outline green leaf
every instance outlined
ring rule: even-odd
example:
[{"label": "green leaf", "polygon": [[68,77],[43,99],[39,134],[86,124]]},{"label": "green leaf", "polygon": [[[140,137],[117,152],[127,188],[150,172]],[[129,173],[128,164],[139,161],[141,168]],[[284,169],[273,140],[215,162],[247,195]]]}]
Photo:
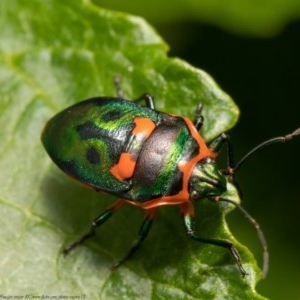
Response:
[{"label": "green leaf", "polygon": [[270,36],[276,34],[280,31],[290,22],[300,18],[300,2],[297,0],[271,0],[251,1],[229,0],[188,0],[184,1],[178,0],[165,0],[163,3],[158,0],[149,1],[145,0],[136,1],[130,0],[125,1],[121,0],[109,1],[111,0],[93,0],[93,2],[107,8],[120,10],[144,16],[159,24],[166,24],[174,22],[195,21],[201,21],[207,23],[212,24],[237,34],[261,36]]},{"label": "green leaf", "polygon": [[[167,46],[149,25],[142,19],[121,13],[108,11],[94,6],[88,1],[23,1],[11,0],[0,3],[0,65],[0,135],[1,139],[0,158],[0,203],[1,209],[0,230],[0,296],[35,297],[47,296],[68,299],[149,299],[262,299],[255,291],[255,284],[261,276],[251,253],[234,239],[224,222],[224,216],[231,208],[224,204],[199,203],[197,220],[199,232],[202,236],[226,238],[235,242],[249,275],[243,279],[227,251],[210,245],[203,245],[187,239],[182,229],[177,207],[162,207],[150,235],[139,252],[116,272],[111,272],[109,268],[113,262],[124,254],[135,237],[143,216],[143,210],[128,205],[98,231],[96,237],[77,249],[66,258],[62,258],[61,251],[66,245],[88,229],[93,219],[114,200],[111,196],[87,190],[70,180],[56,168],[47,156],[40,142],[40,134],[46,121],[58,111],[80,100],[99,95],[116,95],[112,77],[117,74],[121,75],[124,92],[130,100],[148,91],[156,97],[158,108],[173,113],[192,116],[197,103],[203,101],[205,122],[203,133],[206,139],[210,140],[233,126],[237,119],[238,109],[227,94],[223,92],[207,74],[190,66],[181,60],[166,57]],[[234,189],[230,186],[229,197],[237,199]]]}]

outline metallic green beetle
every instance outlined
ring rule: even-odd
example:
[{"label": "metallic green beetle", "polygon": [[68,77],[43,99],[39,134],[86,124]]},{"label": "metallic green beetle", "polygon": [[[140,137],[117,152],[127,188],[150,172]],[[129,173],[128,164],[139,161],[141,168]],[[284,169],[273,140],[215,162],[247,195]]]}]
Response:
[{"label": "metallic green beetle", "polygon": [[[64,255],[95,234],[95,229],[101,225],[107,220],[119,209],[127,203],[142,207],[146,213],[137,239],[124,257],[112,266],[116,268],[136,251],[148,234],[158,207],[162,205],[179,205],[185,229],[188,236],[197,241],[223,247],[229,250],[242,275],[248,274],[241,263],[238,252],[230,241],[217,239],[203,238],[196,235],[193,202],[206,198],[215,202],[222,201],[231,203],[237,206],[256,228],[264,250],[263,274],[266,274],[268,266],[268,254],[266,242],[257,222],[240,206],[233,201],[222,196],[226,189],[227,182],[232,180],[233,175],[243,162],[256,151],[272,143],[287,141],[300,134],[300,128],[288,135],[268,140],[259,145],[242,158],[238,164],[234,165],[232,155],[231,147],[226,134],[223,134],[207,145],[199,133],[203,120],[201,114],[202,104],[197,107],[194,120],[157,111],[154,107],[154,100],[148,93],[133,101],[128,101],[121,98],[101,97],[90,99],[79,103],[67,108],[52,118],[47,124],[42,135],[42,142],[52,160],[66,173],[81,183],[97,191],[104,191],[119,197],[120,199],[95,219],[89,232],[76,241],[64,250]],[[220,171],[215,161],[225,141],[228,146],[228,169]],[[147,106],[138,104],[144,100]]]}]

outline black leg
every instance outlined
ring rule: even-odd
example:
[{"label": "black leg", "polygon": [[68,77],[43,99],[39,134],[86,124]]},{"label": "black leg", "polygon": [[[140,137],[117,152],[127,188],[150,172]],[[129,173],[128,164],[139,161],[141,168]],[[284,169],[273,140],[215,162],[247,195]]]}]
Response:
[{"label": "black leg", "polygon": [[199,103],[196,109],[193,123],[195,127],[198,131],[200,130],[203,124],[203,120],[204,120],[203,116],[201,115],[203,106],[202,103]]},{"label": "black leg", "polygon": [[153,96],[149,95],[151,94],[146,93],[142,95],[141,96],[134,100],[134,102],[141,102],[143,99],[145,102],[147,107],[148,107],[154,110],[155,109],[155,105],[154,101],[155,103]]},{"label": "black leg", "polygon": [[224,133],[222,134],[211,142],[208,146],[211,151],[217,154],[221,151],[222,146],[223,146],[225,142],[227,146],[227,169],[221,172],[225,175],[232,175],[234,172],[234,157],[232,144],[231,144],[229,136],[226,134]]},{"label": "black leg", "polygon": [[243,276],[247,275],[247,273],[243,267],[239,256],[238,252],[231,242],[224,240],[205,238],[198,237],[195,232],[195,231],[194,208],[190,202],[186,202],[188,203],[183,203],[181,206],[181,212],[186,233],[189,237],[197,241],[204,243],[222,247],[228,250],[233,258]]},{"label": "black leg", "polygon": [[120,265],[131,257],[141,245],[144,240],[147,236],[151,227],[154,218],[157,210],[157,208],[147,209],[145,217],[141,226],[139,230],[138,237],[134,242],[132,246],[129,250],[124,257],[112,265],[111,269],[113,270],[117,269]]},{"label": "black leg", "polygon": [[[147,107],[148,107],[154,110],[155,108],[154,98],[150,94],[146,93],[136,99],[132,101],[137,102],[145,101]],[[114,79],[114,83],[116,88],[117,96],[118,98],[123,99],[124,99],[124,95],[123,91],[121,87],[121,78],[119,75],[115,75],[113,79]]]},{"label": "black leg", "polygon": [[94,236],[95,234],[96,228],[99,227],[106,221],[117,211],[126,204],[126,200],[119,200],[106,210],[98,217],[94,220],[91,227],[89,231],[77,240],[71,244],[63,250],[63,254],[66,255],[75,248],[80,245],[88,239]]}]

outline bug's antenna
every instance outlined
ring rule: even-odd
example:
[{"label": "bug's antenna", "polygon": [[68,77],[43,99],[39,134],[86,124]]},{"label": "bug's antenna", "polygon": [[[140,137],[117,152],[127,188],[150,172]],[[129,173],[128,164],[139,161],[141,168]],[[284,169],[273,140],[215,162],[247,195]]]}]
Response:
[{"label": "bug's antenna", "polygon": [[245,155],[241,158],[235,166],[233,171],[234,171],[235,174],[236,172],[243,164],[246,160],[256,152],[270,145],[275,143],[286,142],[290,140],[299,135],[300,135],[300,128],[299,128],[294,131],[284,136],[275,137],[265,141],[255,147],[251,150]]},{"label": "bug's antenna", "polygon": [[269,265],[269,255],[267,243],[266,239],[261,229],[259,224],[242,206],[234,201],[226,198],[220,197],[219,196],[216,200],[230,203],[236,206],[241,212],[248,221],[253,225],[256,230],[257,234],[263,250],[263,257],[262,274],[262,278],[265,278],[268,271]]}]

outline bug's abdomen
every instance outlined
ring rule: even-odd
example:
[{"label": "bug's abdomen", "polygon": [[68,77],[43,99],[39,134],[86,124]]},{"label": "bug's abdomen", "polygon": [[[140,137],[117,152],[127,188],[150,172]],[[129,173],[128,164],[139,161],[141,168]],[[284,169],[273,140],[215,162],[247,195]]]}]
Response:
[{"label": "bug's abdomen", "polygon": [[[128,172],[128,166],[125,162],[131,162],[135,165],[135,160],[141,149],[147,134],[151,134],[151,128],[145,131],[137,129],[144,125],[140,123],[144,120],[148,120],[148,124],[152,124],[152,129],[154,128],[157,120],[157,113],[128,101],[108,98],[95,98],[74,105],[58,114],[48,122],[43,132],[42,139],[46,149],[52,159],[62,170],[75,179],[84,184],[92,188],[107,191],[118,195],[130,189],[132,173]],[[122,161],[122,158],[126,157],[127,152],[129,161]],[[142,134],[137,134],[137,131]]]}]

